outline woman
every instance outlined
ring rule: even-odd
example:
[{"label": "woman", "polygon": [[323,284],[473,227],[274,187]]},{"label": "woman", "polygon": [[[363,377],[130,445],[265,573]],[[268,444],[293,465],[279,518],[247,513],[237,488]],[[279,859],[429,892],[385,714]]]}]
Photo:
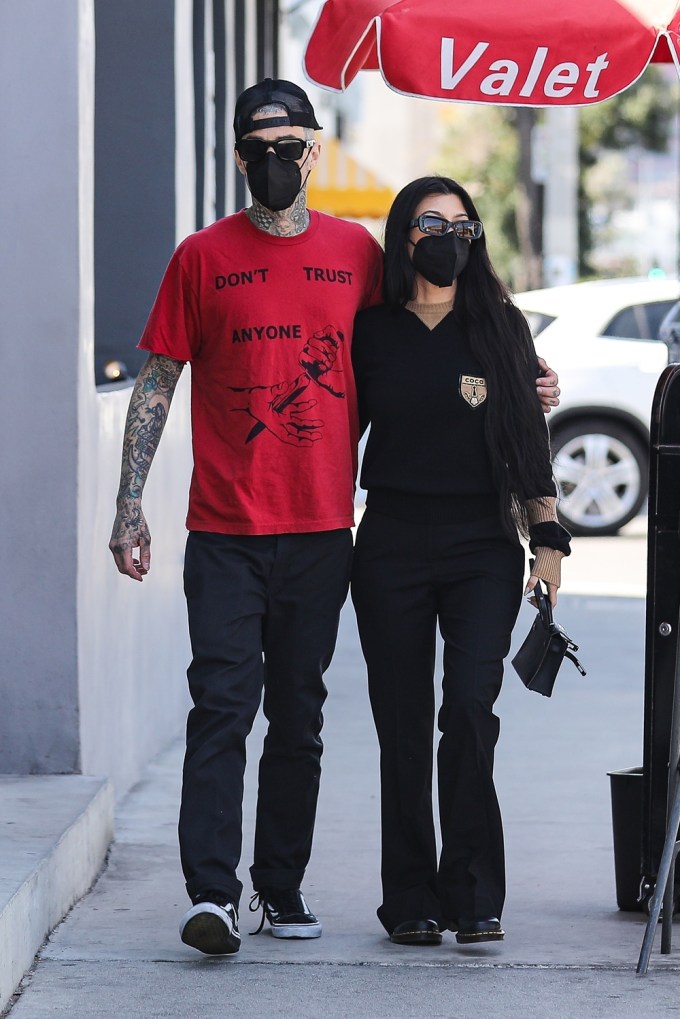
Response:
[{"label": "woman", "polygon": [[[386,222],[384,303],[357,315],[352,348],[362,427],[371,425],[360,482],[367,491],[367,508],[357,533],[352,589],[381,754],[383,903],[377,912],[393,943],[440,944],[443,929],[454,930],[459,944],[501,940],[505,885],[502,823],[491,771],[500,724],[493,712],[522,595],[524,554],[517,535],[528,535],[535,558],[526,593],[542,578],[554,606],[560,581],[560,559],[569,552],[569,535],[557,522],[547,431],[534,383],[539,368],[527,324],[491,265],[479,216],[467,191],[448,177],[422,177],[398,193]],[[432,805],[433,678],[437,624],[444,640],[443,702],[439,712],[438,781],[442,850],[437,864]]]}]

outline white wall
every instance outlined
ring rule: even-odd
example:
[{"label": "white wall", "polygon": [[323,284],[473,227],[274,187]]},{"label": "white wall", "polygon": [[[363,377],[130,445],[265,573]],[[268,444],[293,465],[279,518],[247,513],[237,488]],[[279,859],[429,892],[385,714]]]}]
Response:
[{"label": "white wall", "polygon": [[81,770],[86,774],[111,776],[119,793],[133,784],[146,762],[182,727],[188,704],[185,671],[190,657],[182,582],[182,565],[185,533],[184,522],[190,473],[189,369],[179,383],[159,450],[151,470],[144,497],[144,510],[152,533],[152,569],[141,584],[118,574],[107,546],[114,516],[123,429],[130,390],[94,394],[84,424],[89,450],[81,477],[79,579],[79,679]]}]

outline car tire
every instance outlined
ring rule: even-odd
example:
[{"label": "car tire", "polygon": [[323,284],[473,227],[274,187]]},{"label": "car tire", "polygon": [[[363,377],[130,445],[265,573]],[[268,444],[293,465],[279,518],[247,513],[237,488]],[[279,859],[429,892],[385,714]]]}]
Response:
[{"label": "car tire", "polygon": [[551,439],[554,472],[558,487],[558,519],[575,536],[599,536],[614,535],[638,513],[647,495],[648,481],[648,451],[638,436],[623,424],[602,418],[583,418],[554,429]]}]

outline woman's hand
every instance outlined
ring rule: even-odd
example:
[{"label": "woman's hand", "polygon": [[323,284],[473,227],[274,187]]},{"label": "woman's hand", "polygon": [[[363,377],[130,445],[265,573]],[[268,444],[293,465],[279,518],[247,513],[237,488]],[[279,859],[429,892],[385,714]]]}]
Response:
[{"label": "woman's hand", "polygon": [[560,390],[558,386],[558,377],[556,372],[548,366],[543,358],[538,358],[538,363],[542,374],[536,381],[537,390],[542,409],[545,414],[549,414],[554,406],[559,406],[559,400]]},{"label": "woman's hand", "polygon": [[[557,595],[558,589],[557,585],[548,582],[544,582],[547,588],[549,602],[553,610],[557,604]],[[533,591],[539,579],[536,575],[530,575],[529,579],[525,588],[524,595],[527,596]],[[528,599],[534,607],[539,608],[535,597]]]}]

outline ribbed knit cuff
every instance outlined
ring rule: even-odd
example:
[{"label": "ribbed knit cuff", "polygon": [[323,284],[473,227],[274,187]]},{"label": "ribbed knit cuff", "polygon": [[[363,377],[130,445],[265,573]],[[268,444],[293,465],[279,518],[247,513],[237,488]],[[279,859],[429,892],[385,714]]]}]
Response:
[{"label": "ribbed knit cuff", "polygon": [[529,523],[530,526],[542,523],[557,521],[556,504],[556,498],[549,496],[544,496],[527,500],[525,504]]},{"label": "ribbed knit cuff", "polygon": [[534,559],[534,563],[531,569],[531,574],[538,577],[546,583],[550,583],[555,585],[559,588],[561,584],[561,561],[564,556],[564,553],[556,549],[541,547],[535,549]]}]

